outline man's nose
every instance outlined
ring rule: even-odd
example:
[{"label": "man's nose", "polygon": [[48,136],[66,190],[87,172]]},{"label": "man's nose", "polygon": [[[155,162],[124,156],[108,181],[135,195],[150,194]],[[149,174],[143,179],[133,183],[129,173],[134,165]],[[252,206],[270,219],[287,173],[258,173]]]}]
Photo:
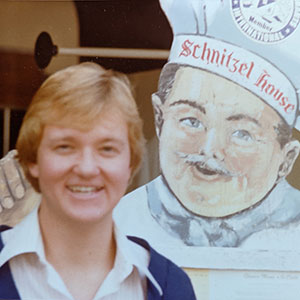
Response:
[{"label": "man's nose", "polygon": [[224,160],[224,155],[225,147],[224,136],[221,135],[223,134],[218,133],[215,128],[210,128],[207,132],[206,138],[204,144],[202,147],[201,154],[203,154],[207,156],[212,157],[221,161]]},{"label": "man's nose", "polygon": [[78,161],[75,162],[74,171],[76,174],[85,177],[90,177],[98,175],[100,172],[99,164],[92,150],[88,149],[81,151]]}]

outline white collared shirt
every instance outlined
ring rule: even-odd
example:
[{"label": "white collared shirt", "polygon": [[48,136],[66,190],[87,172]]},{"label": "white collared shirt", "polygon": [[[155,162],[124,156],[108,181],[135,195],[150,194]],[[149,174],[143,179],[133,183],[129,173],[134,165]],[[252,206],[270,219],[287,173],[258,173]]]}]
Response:
[{"label": "white collared shirt", "polygon": [[[4,243],[4,247],[0,255],[0,267],[9,260],[10,269],[20,296],[24,300],[71,300],[73,298],[59,275],[53,267],[46,260],[38,219],[37,207],[19,224],[12,229],[2,232],[2,238]],[[148,278],[158,290],[162,294],[161,288],[148,269],[149,262],[150,258],[149,253],[146,249],[129,240],[115,226],[114,231],[117,248],[114,266],[107,276],[98,290],[93,300],[112,300],[135,299],[146,299],[147,293],[146,282]]]}]

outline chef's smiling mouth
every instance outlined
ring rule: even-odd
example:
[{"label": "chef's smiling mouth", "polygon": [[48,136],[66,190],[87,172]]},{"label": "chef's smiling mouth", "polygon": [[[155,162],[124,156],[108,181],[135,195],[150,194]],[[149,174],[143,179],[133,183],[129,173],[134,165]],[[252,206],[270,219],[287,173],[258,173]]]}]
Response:
[{"label": "chef's smiling mouth", "polygon": [[233,175],[233,174],[227,171],[219,169],[212,168],[207,165],[206,163],[202,162],[188,162],[193,168],[194,166],[196,170],[206,176],[227,176],[225,177],[229,176],[232,177]]},{"label": "chef's smiling mouth", "polygon": [[213,170],[206,168],[203,167],[198,164],[195,164],[195,166],[197,170],[205,175],[211,176],[214,175],[224,175],[223,173],[219,172],[217,172]]}]

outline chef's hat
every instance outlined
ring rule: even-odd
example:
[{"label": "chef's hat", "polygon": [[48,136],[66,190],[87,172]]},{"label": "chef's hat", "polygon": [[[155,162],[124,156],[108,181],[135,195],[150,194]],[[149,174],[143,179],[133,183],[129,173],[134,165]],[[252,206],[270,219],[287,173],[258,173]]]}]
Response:
[{"label": "chef's hat", "polygon": [[173,30],[174,37],[168,62],[197,67],[212,72],[235,82],[253,93],[269,104],[273,108],[286,120],[290,127],[295,127],[300,131],[299,110],[300,68],[300,0],[160,0],[160,4],[166,15]]}]

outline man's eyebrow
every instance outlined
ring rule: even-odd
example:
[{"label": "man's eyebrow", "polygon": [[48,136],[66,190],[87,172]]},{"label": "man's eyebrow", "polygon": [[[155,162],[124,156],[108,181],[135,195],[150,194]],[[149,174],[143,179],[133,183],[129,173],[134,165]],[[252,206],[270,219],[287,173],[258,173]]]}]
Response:
[{"label": "man's eyebrow", "polygon": [[[72,135],[67,135],[65,136],[59,136],[51,137],[50,136],[49,141],[53,143],[58,142],[76,142],[76,137],[75,137]],[[124,144],[124,141],[114,137],[111,137],[103,138],[102,137],[96,141],[99,143],[103,143],[102,144],[108,143],[123,144]]]},{"label": "man's eyebrow", "polygon": [[261,125],[258,120],[248,115],[244,114],[236,114],[231,116],[226,119],[228,121],[232,121],[247,120],[254,123],[260,127],[261,127]]},{"label": "man's eyebrow", "polygon": [[55,136],[51,136],[50,135],[49,140],[53,142],[68,141],[72,141],[73,140],[72,136],[60,136],[56,135]]},{"label": "man's eyebrow", "polygon": [[181,104],[188,105],[199,110],[204,114],[206,114],[206,110],[205,110],[204,106],[203,106],[199,104],[195,101],[187,100],[179,100],[177,101],[176,101],[170,104],[170,106],[181,105]]}]

